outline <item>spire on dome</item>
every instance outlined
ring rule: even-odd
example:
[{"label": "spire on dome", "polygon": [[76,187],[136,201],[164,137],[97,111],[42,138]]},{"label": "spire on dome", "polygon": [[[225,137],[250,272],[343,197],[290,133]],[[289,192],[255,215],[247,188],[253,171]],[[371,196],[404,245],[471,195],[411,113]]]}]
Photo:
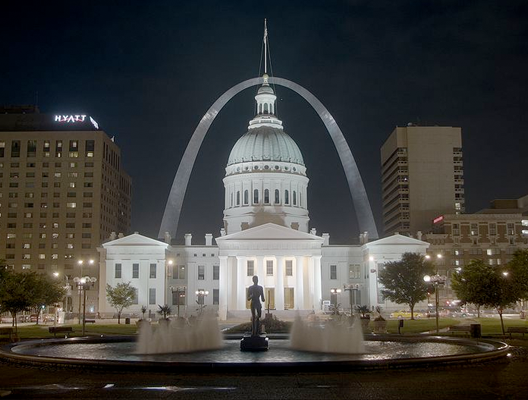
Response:
[{"label": "spire on dome", "polygon": [[265,19],[264,22],[264,35],[263,39],[264,47],[264,76],[267,76],[267,35],[268,37],[267,28],[267,19]]}]

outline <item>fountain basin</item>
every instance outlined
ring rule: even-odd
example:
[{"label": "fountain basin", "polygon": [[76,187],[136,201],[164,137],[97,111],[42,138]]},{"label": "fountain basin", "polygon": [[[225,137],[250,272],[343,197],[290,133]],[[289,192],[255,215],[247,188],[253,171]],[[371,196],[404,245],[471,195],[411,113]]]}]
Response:
[{"label": "fountain basin", "polygon": [[241,352],[239,348],[239,337],[233,335],[226,338],[223,349],[190,353],[145,355],[136,354],[136,337],[130,336],[35,340],[6,346],[0,350],[0,357],[14,363],[37,365],[52,365],[62,367],[71,367],[119,370],[169,370],[180,373],[192,372],[259,371],[269,371],[286,370],[291,372],[304,371],[316,371],[400,368],[475,363],[494,360],[505,357],[508,352],[508,344],[491,340],[473,340],[457,338],[411,336],[365,335],[365,354],[336,354],[314,353],[292,350],[289,346],[289,340],[270,337],[270,348],[268,352],[260,353],[251,353]]}]

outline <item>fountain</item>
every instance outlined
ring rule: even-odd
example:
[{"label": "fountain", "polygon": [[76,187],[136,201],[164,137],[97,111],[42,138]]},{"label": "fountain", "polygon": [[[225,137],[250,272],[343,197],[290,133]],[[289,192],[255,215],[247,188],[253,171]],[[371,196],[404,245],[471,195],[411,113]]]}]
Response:
[{"label": "fountain", "polygon": [[223,344],[222,336],[218,324],[216,317],[210,313],[204,313],[190,321],[179,317],[176,321],[162,320],[155,329],[150,323],[140,323],[139,335],[137,343],[137,354],[144,354],[185,353],[198,351],[213,350],[221,348]]},{"label": "fountain", "polygon": [[361,324],[358,318],[354,318],[351,326],[348,318],[344,316],[340,318],[331,319],[324,324],[316,317],[309,321],[303,321],[298,314],[293,322],[290,338],[291,348],[298,350],[313,352],[349,354],[355,354],[364,353],[365,349],[362,329]]}]

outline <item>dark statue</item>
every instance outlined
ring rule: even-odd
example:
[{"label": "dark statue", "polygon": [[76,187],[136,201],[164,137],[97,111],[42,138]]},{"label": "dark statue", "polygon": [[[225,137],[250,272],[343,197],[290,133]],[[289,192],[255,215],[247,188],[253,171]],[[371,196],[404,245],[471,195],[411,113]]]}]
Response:
[{"label": "dark statue", "polygon": [[247,300],[251,301],[252,327],[252,336],[256,336],[260,334],[260,321],[262,310],[262,305],[260,300],[265,303],[264,291],[262,286],[258,285],[258,277],[254,275],[252,279],[254,284],[248,288],[248,296]]},{"label": "dark statue", "polygon": [[260,321],[262,310],[262,306],[261,301],[265,303],[264,291],[263,287],[258,284],[258,277],[254,275],[252,279],[254,284],[248,288],[247,300],[250,301],[252,320],[252,328],[251,335],[245,335],[240,342],[240,347],[242,351],[268,351],[268,339],[265,334],[262,334],[261,330]]}]

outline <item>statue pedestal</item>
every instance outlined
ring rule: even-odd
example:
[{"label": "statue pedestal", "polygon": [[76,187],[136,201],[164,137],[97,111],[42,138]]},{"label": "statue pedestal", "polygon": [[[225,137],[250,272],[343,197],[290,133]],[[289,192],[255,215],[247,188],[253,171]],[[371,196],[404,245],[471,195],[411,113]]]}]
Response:
[{"label": "statue pedestal", "polygon": [[261,351],[268,351],[268,338],[264,335],[257,335],[255,336],[246,336],[241,340],[240,345],[241,351],[254,351],[252,352]]}]

